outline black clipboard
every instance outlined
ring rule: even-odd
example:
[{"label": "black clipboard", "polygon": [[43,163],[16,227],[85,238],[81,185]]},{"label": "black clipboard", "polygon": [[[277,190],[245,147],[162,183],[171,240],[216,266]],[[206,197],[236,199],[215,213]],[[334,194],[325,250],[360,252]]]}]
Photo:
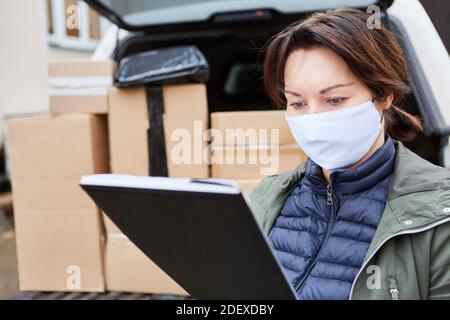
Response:
[{"label": "black clipboard", "polygon": [[237,183],[231,180],[154,177],[145,177],[111,174],[99,174],[81,177],[80,185],[95,202],[131,241],[193,297],[197,299],[266,299],[289,300],[296,299],[295,292],[275,257],[273,250],[263,233],[251,210],[249,199],[240,189]]}]

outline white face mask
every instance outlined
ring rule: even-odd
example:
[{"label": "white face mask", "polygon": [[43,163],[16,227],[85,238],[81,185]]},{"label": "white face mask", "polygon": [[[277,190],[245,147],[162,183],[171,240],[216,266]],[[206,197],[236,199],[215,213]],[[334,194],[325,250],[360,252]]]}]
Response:
[{"label": "white face mask", "polygon": [[289,126],[290,130],[298,145],[306,154],[310,158],[321,167],[329,170],[347,167],[355,163],[363,157],[374,143],[380,133],[381,127],[381,117],[373,102],[370,100],[359,105],[338,110],[312,114],[290,116],[285,113],[285,117]]}]

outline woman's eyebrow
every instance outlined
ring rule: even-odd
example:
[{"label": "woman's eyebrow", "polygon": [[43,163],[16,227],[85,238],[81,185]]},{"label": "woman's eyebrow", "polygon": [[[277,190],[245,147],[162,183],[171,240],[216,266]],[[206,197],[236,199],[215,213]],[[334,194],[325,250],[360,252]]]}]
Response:
[{"label": "woman's eyebrow", "polygon": [[287,90],[285,90],[285,93],[288,93],[295,96],[303,96],[299,93],[294,92]]},{"label": "woman's eyebrow", "polygon": [[[349,83],[339,84],[331,86],[330,86],[319,91],[319,94],[323,94],[333,89],[341,87],[350,86],[354,84],[355,83],[351,82]],[[285,94],[288,93],[295,96],[303,96],[299,93],[293,92],[294,91],[284,90]]]},{"label": "woman's eyebrow", "polygon": [[328,87],[323,89],[319,91],[319,94],[323,94],[331,90],[336,88],[341,87],[349,86],[355,84],[352,82],[349,83],[339,84]]}]

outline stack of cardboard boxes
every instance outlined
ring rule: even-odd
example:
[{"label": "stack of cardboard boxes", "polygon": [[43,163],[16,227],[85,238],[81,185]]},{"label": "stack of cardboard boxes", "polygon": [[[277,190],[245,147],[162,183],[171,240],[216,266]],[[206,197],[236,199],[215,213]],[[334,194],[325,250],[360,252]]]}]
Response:
[{"label": "stack of cardboard boxes", "polygon": [[84,174],[104,173],[108,172],[106,117],[97,115],[75,114],[62,116],[19,119],[10,121],[8,128],[15,225],[16,232],[20,290],[69,291],[73,290],[86,291],[104,291],[104,284],[102,254],[104,247],[102,225],[98,208],[78,185],[79,177]]},{"label": "stack of cardboard boxes", "polygon": [[[179,84],[175,85],[166,85],[162,87],[164,110],[163,120],[168,172],[169,177],[184,177],[205,178],[209,177],[208,159],[202,159],[196,162],[190,157],[184,162],[180,162],[178,151],[180,146],[184,146],[184,151],[192,155],[196,148],[205,150],[207,141],[199,140],[197,145],[190,139],[196,135],[195,131],[205,132],[207,128],[208,114],[206,88],[204,84]],[[144,87],[122,89],[109,88],[109,130],[111,158],[111,171],[115,173],[145,175],[150,174],[147,133],[149,122],[146,91]],[[113,223],[105,216],[105,222],[107,238],[106,258],[105,262],[106,270],[107,288],[111,290],[166,293],[182,295],[187,293],[167,276],[127,239]],[[178,137],[186,137],[184,141]]]},{"label": "stack of cardboard boxes", "polygon": [[[20,289],[46,291],[96,291],[101,292],[106,290],[186,295],[187,293],[151,261],[133,244],[129,241],[111,221],[105,217],[79,185],[81,175],[111,172],[111,167],[117,172],[147,175],[146,161],[139,163],[139,153],[146,155],[145,125],[148,127],[148,118],[138,113],[146,110],[146,99],[139,100],[141,91],[137,89],[119,90],[112,88],[114,64],[111,60],[99,61],[79,61],[57,62],[49,64],[49,116],[20,118],[8,122],[9,148],[17,240]],[[167,101],[177,104],[171,95],[180,92],[168,87]],[[207,119],[206,103],[202,103],[202,117]],[[180,124],[169,117],[167,123],[174,127]],[[208,176],[207,164],[201,173],[203,177]],[[133,119],[139,119],[144,127],[137,126]],[[144,136],[144,140],[139,140],[140,128]],[[111,117],[108,117],[110,106],[113,105]],[[120,143],[129,138],[124,146]]]},{"label": "stack of cardboard boxes", "polygon": [[108,102],[105,88],[111,86],[114,67],[113,61],[71,61],[49,64],[49,87],[50,115],[15,119],[8,122],[9,148],[19,271],[20,290],[67,291],[105,291],[103,258],[104,246],[103,224],[99,210],[87,195],[79,186],[80,175],[109,172],[109,161],[107,120]]},{"label": "stack of cardboard boxes", "polygon": [[[150,175],[148,139],[149,123],[147,93],[144,87],[119,89],[112,86],[114,63],[109,61],[51,62],[49,69],[50,116],[15,119],[9,122],[9,148],[17,240],[20,286],[21,290],[66,291],[116,291],[188,295],[185,291],[142,253],[95,205],[79,186],[79,180],[82,175],[108,172],[141,175]],[[211,114],[211,131],[207,132],[209,119],[205,83],[162,85],[164,110],[163,119],[168,175],[172,177],[187,177],[204,178],[211,177],[236,179],[248,194],[264,176],[293,168],[306,158],[296,145],[285,122],[282,111],[224,112]],[[226,139],[228,131],[254,129],[257,136],[244,134],[244,141]],[[235,154],[245,155],[244,163],[222,161],[230,150]],[[252,150],[258,150],[256,163],[248,162]]]}]

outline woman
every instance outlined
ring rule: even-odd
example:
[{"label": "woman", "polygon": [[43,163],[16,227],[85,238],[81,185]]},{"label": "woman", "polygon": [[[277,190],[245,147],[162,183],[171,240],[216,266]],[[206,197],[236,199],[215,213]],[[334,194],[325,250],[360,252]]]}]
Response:
[{"label": "woman", "polygon": [[450,173],[445,169],[434,165],[418,156],[405,147],[401,142],[410,141],[422,130],[420,120],[396,107],[408,90],[406,65],[403,53],[394,36],[385,28],[369,29],[366,24],[368,15],[358,10],[339,9],[323,13],[318,13],[292,25],[272,38],[266,49],[264,81],[268,93],[278,107],[286,109],[286,119],[292,133],[299,146],[308,156],[308,160],[292,171],[266,177],[255,189],[251,196],[255,212],[287,277],[301,299],[450,299]]}]

